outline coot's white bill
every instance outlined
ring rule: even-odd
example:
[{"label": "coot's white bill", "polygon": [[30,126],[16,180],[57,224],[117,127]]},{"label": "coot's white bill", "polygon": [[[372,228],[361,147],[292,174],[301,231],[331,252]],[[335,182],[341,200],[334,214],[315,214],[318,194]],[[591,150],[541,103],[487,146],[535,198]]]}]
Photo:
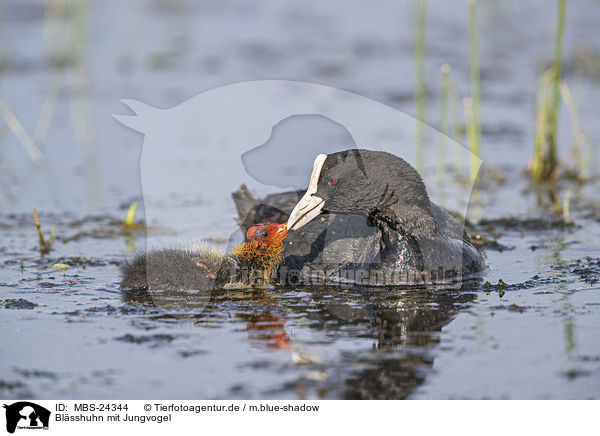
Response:
[{"label": "coot's white bill", "polygon": [[288,231],[293,231],[303,226],[319,215],[324,205],[324,200],[316,195],[318,183],[322,168],[327,157],[325,154],[319,154],[314,161],[313,170],[310,179],[309,186],[306,192],[291,212],[287,224]]}]

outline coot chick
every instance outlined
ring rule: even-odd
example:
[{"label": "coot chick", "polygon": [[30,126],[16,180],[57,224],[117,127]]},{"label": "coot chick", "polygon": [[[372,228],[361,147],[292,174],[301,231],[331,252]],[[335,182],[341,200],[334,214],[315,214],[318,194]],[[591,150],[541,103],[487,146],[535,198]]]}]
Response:
[{"label": "coot chick", "polygon": [[288,232],[285,224],[269,223],[265,224],[256,224],[247,229],[245,242],[232,250],[231,254],[225,255],[214,248],[206,246],[193,249],[161,249],[139,254],[121,266],[122,280],[120,285],[122,289],[163,290],[207,290],[227,288],[228,289],[265,286],[273,275],[282,259],[283,242]]},{"label": "coot chick", "polygon": [[267,217],[278,218],[282,213],[290,233],[285,241],[280,276],[292,272],[304,280],[315,278],[331,282],[348,282],[373,285],[389,285],[447,283],[476,276],[486,268],[482,255],[472,243],[464,227],[446,211],[430,201],[424,184],[418,172],[402,159],[390,153],[359,149],[354,149],[316,157],[307,191],[297,203],[291,206],[298,195],[294,192],[273,195],[266,199],[281,208],[276,214],[272,208],[260,203],[249,209],[248,204],[238,205],[243,190],[238,191],[236,205],[239,211],[244,208],[250,210],[248,217],[263,220]]}]

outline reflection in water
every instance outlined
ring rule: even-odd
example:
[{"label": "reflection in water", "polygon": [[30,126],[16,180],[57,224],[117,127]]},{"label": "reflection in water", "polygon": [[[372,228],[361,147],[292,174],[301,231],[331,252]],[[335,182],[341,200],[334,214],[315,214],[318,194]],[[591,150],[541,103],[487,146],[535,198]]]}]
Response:
[{"label": "reflection in water", "polygon": [[[562,303],[560,309],[563,315],[563,322],[564,338],[565,342],[564,351],[567,356],[572,355],[577,349],[576,322],[574,314],[575,311],[570,299],[572,292],[567,285],[558,285],[555,291],[562,294],[559,299]],[[545,244],[548,250],[539,260],[551,268],[554,266],[564,266],[567,262],[564,258],[563,252],[567,249],[569,244],[564,240],[564,236],[560,236],[556,237],[552,235],[546,239]]]},{"label": "reflection in water", "polygon": [[203,293],[125,292],[123,298],[127,303],[154,305],[165,309],[165,315],[155,318],[155,322],[172,322],[174,318],[192,319],[197,328],[231,321],[223,313],[231,313],[253,346],[274,352],[290,353],[293,362],[312,373],[326,374],[318,379],[299,379],[295,386],[299,396],[303,397],[307,387],[314,387],[320,396],[353,399],[402,399],[410,395],[416,387],[422,384],[432,367],[436,349],[440,341],[440,331],[463,309],[469,307],[476,298],[475,283],[467,283],[459,290],[412,288],[376,288],[358,287],[346,288],[334,286],[302,287],[293,290],[281,288],[265,290],[229,291],[216,291],[209,294]]},{"label": "reflection in water", "polygon": [[267,347],[277,349],[290,350],[290,340],[284,329],[286,319],[267,310],[263,310],[259,313],[238,313],[236,317],[242,321],[246,321],[246,329],[250,331],[249,338],[251,340],[264,343]]}]

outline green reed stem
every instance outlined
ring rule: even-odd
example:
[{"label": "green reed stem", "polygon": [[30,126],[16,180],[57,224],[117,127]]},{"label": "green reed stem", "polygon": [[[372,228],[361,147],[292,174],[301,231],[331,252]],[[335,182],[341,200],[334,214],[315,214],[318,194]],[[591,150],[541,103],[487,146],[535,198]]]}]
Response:
[{"label": "green reed stem", "polygon": [[549,125],[547,130],[548,138],[548,155],[547,160],[550,167],[547,169],[553,171],[557,163],[557,141],[558,119],[560,99],[560,88],[562,68],[562,51],[564,35],[566,0],[558,0],[559,7],[554,61],[552,83],[552,97],[548,121]]},{"label": "green reed stem", "polygon": [[438,179],[442,182],[444,178],[446,170],[446,138],[448,134],[448,115],[450,80],[450,66],[447,64],[443,64],[441,68],[442,77],[441,86],[440,120],[440,132],[442,133],[440,136],[440,146],[438,164]]},{"label": "green reed stem", "polygon": [[468,143],[471,153],[469,178],[471,183],[475,183],[478,172],[477,163],[478,165],[478,155],[475,151],[477,144],[477,134],[473,110],[473,99],[469,97],[464,99],[463,100]]},{"label": "green reed stem", "polygon": [[423,124],[425,117],[425,68],[424,64],[425,56],[425,33],[426,11],[426,0],[419,0],[417,4],[417,21],[415,53],[416,77],[416,92],[415,97],[416,101],[418,124],[417,122],[416,141],[416,164],[418,172],[423,173],[424,148],[424,135]]},{"label": "green reed stem", "polygon": [[40,254],[43,255],[49,253],[51,245],[51,242],[49,242],[45,240],[41,226],[37,212],[37,211],[34,207],[33,211],[34,221],[37,231],[39,239],[40,247]]},{"label": "green reed stem", "polygon": [[555,172],[558,166],[557,140],[559,109],[561,89],[562,59],[562,54],[566,9],[566,0],[558,0],[558,6],[557,29],[555,43],[554,63],[552,68],[545,72],[540,80],[541,94],[536,122],[537,126],[534,158],[531,169],[533,178],[538,181],[548,180],[556,176]]},{"label": "green reed stem", "polygon": [[531,171],[534,179],[539,180],[543,179],[545,148],[547,135],[546,130],[548,126],[549,94],[550,74],[552,70],[548,70],[543,73],[539,80],[538,86],[536,120],[536,125],[535,146],[534,157],[531,166]]},{"label": "green reed stem", "polygon": [[459,96],[454,82],[449,76],[449,100],[450,112],[452,119],[452,138],[456,141],[454,149],[454,160],[453,167],[455,173],[458,174],[462,171],[462,154],[463,150],[460,144],[462,143],[463,127],[461,119],[461,111]]},{"label": "green reed stem", "polygon": [[480,157],[481,126],[480,113],[480,72],[478,48],[477,15],[477,0],[468,0],[469,12],[469,31],[470,53],[471,90],[473,102],[473,122],[475,130],[475,135],[474,142],[471,146],[471,151]]}]

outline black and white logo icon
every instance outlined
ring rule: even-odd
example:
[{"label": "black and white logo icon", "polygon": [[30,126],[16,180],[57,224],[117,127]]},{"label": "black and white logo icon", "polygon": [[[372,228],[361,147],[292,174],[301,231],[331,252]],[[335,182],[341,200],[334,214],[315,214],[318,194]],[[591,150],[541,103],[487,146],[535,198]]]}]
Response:
[{"label": "black and white logo icon", "polygon": [[48,429],[50,415],[50,411],[43,407],[31,402],[22,401],[3,406],[6,410],[6,430],[10,433],[14,433],[16,429]]}]

